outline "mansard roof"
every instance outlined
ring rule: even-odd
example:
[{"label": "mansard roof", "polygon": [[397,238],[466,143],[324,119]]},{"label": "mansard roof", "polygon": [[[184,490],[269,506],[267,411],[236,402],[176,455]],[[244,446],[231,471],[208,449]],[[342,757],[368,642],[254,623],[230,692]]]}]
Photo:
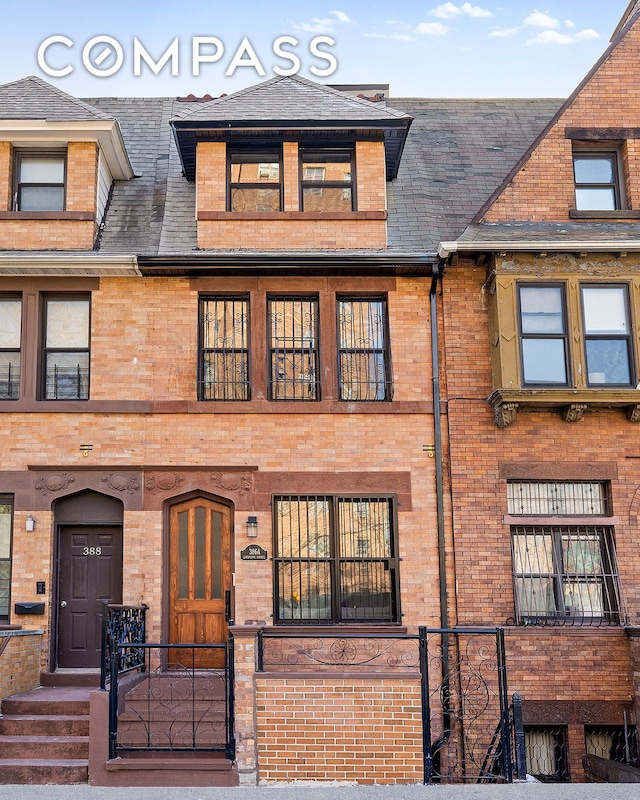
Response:
[{"label": "mansard roof", "polygon": [[411,115],[380,103],[354,97],[334,88],[317,84],[298,75],[276,77],[226,96],[199,105],[197,109],[180,114],[172,120],[185,175],[191,181],[195,176],[195,151],[197,142],[207,140],[242,140],[268,137],[274,139],[299,138],[301,134],[314,139],[329,138],[335,142],[358,138],[384,139],[388,178],[396,177],[406,137],[412,121]]}]

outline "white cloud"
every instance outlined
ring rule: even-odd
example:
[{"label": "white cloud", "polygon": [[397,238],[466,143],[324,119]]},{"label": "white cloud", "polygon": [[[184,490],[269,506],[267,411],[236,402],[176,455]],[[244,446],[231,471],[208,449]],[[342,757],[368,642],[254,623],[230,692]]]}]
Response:
[{"label": "white cloud", "polygon": [[572,29],[573,29],[576,27],[574,22],[571,20],[564,20],[564,24],[567,28]]},{"label": "white cloud", "polygon": [[430,11],[430,15],[445,19],[452,19],[462,14],[462,10],[449,1],[440,5]]},{"label": "white cloud", "polygon": [[531,26],[549,29],[556,29],[559,25],[559,21],[556,19],[544,13],[537,10],[534,10],[529,16],[525,18],[524,23]]},{"label": "white cloud", "polygon": [[337,23],[349,23],[353,22],[346,13],[339,11],[332,11],[329,13],[336,18],[327,17],[323,18],[314,17],[310,20],[306,22],[292,23],[295,29],[307,32],[318,33],[329,33],[334,31]]},{"label": "white cloud", "polygon": [[566,45],[573,44],[576,39],[572,36],[567,34],[563,34],[553,30],[546,30],[541,32],[534,37],[526,41],[526,45],[542,45],[549,44]]},{"label": "white cloud", "polygon": [[593,29],[586,29],[581,31],[575,35],[575,39],[581,41],[586,40],[599,39],[600,35]]},{"label": "white cloud", "polygon": [[460,7],[451,2],[447,2],[432,9],[428,14],[443,19],[454,19],[464,14],[474,18],[481,18],[492,17],[493,15],[489,10],[473,5],[468,2],[463,3]]},{"label": "white cloud", "polygon": [[449,28],[441,23],[428,23],[422,22],[415,28],[415,32],[420,34],[432,36],[446,36],[449,32]]},{"label": "white cloud", "polygon": [[329,12],[336,17],[339,22],[344,23],[349,23],[353,21],[347,16],[349,15],[341,11],[338,10]]},{"label": "white cloud", "polygon": [[501,29],[496,29],[490,32],[488,36],[495,37],[499,37],[504,38],[512,36],[516,34],[520,31],[520,28],[514,27],[515,28]]},{"label": "white cloud", "polygon": [[468,15],[473,18],[484,18],[491,17],[494,15],[488,10],[482,8],[478,6],[474,6],[467,2],[465,2],[461,7],[462,12]]},{"label": "white cloud", "polygon": [[407,34],[395,33],[390,34],[372,33],[366,33],[362,35],[366,38],[381,39],[386,40],[407,41],[415,41],[415,38]]}]

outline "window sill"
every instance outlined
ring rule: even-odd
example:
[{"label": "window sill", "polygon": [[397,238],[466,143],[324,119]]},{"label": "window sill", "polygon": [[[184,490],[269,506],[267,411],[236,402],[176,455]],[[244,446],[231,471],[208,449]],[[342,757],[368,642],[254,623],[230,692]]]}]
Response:
[{"label": "window sill", "polygon": [[640,210],[631,210],[593,211],[585,211],[574,209],[569,209],[569,218],[577,220],[596,220],[615,221],[636,220],[640,219]]},{"label": "window sill", "polygon": [[363,211],[341,212],[316,212],[294,211],[262,212],[202,211],[197,212],[197,221],[225,221],[262,220],[267,221],[280,220],[297,220],[301,221],[316,220],[387,220],[387,211]]},{"label": "window sill", "polygon": [[0,220],[70,220],[93,221],[95,218],[94,212],[74,211],[0,211]]},{"label": "window sill", "polygon": [[515,421],[519,410],[549,410],[558,411],[566,422],[577,422],[581,420],[585,411],[620,409],[625,409],[629,422],[640,422],[640,390],[627,388],[623,389],[551,389],[538,388],[534,389],[497,389],[486,400],[494,409],[496,425],[501,428],[507,427]]}]

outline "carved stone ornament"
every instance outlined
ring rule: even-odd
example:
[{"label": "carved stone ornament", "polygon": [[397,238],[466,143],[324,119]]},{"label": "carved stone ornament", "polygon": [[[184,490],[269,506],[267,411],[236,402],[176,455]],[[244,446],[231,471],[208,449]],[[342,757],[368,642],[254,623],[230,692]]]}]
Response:
[{"label": "carved stone ornament", "polygon": [[140,487],[137,477],[128,475],[121,473],[114,473],[112,474],[103,474],[101,477],[102,482],[106,483],[108,487],[115,491],[126,492],[132,495],[135,491],[139,491]]},{"label": "carved stone ornament", "polygon": [[146,491],[150,492],[155,495],[162,492],[166,492],[174,490],[184,481],[183,477],[177,473],[163,472],[146,478],[145,487]]},{"label": "carved stone ornament", "polygon": [[627,417],[630,422],[636,423],[640,422],[640,405],[634,405],[628,407],[627,412]]},{"label": "carved stone ornament", "polygon": [[56,493],[65,490],[71,483],[75,482],[75,477],[67,473],[53,473],[38,480],[35,486],[36,490],[40,491],[43,496]]},{"label": "carved stone ornament", "polygon": [[581,403],[572,403],[562,409],[561,413],[564,420],[568,422],[579,422],[583,417],[584,412],[587,408],[587,404]]},{"label": "carved stone ornament", "polygon": [[500,403],[495,408],[495,424],[500,428],[504,428],[512,424],[516,420],[518,407],[519,403]]},{"label": "carved stone ornament", "polygon": [[216,488],[225,492],[242,496],[251,491],[251,481],[244,475],[236,473],[227,473],[217,472],[212,474],[211,480]]}]

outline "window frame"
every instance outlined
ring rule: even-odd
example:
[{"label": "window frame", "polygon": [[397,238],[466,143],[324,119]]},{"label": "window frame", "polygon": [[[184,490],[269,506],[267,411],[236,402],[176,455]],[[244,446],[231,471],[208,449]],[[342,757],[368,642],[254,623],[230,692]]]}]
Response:
[{"label": "window frame", "polygon": [[[570,782],[569,760],[568,753],[568,731],[566,725],[525,724],[523,727],[525,755],[527,768],[527,773],[534,775],[542,783],[552,782],[563,783]],[[553,737],[553,745],[556,768],[555,772],[535,772],[531,769],[534,757],[539,763],[540,759],[532,753],[533,744],[528,734],[547,735]]]},{"label": "window frame", "polygon": [[[39,399],[46,402],[59,401],[86,401],[90,399],[91,347],[91,322],[92,304],[91,293],[83,292],[76,293],[43,293],[41,301],[40,328],[40,346],[39,351],[40,367],[39,372],[40,376]],[[84,300],[87,304],[87,346],[70,348],[58,347],[51,347],[47,346],[48,322],[48,302],[63,301],[77,301]],[[49,374],[48,367],[48,356],[56,353],[72,355],[77,354],[86,354],[87,358],[86,377],[86,389],[79,391],[77,396],[67,397],[49,396],[48,383]]]},{"label": "window frame", "polygon": [[[273,521],[273,614],[274,624],[286,626],[315,625],[396,625],[401,623],[398,525],[397,496],[392,494],[371,496],[338,494],[316,495],[274,495],[272,499]],[[293,502],[306,507],[307,503],[318,502],[327,503],[328,529],[328,552],[313,557],[281,553],[280,535],[286,538],[279,526],[279,502]],[[356,618],[355,613],[351,618],[343,619],[343,589],[341,585],[342,567],[359,564],[382,564],[383,574],[388,574],[389,604],[383,607],[389,614],[389,618]],[[356,555],[347,555],[342,536],[348,533],[340,529],[340,505],[356,503],[387,504],[385,523],[388,527],[389,541],[384,543],[388,548],[388,554],[362,555],[361,537],[356,536],[353,542]],[[291,592],[291,617],[283,617],[285,605],[284,585],[287,581],[281,577],[281,567],[291,566],[291,587],[294,583],[295,565],[325,565],[328,578],[322,586],[329,588],[330,602],[322,604],[322,608],[329,611],[329,616],[320,617],[302,616],[303,597],[298,595],[300,616],[294,616],[295,591]],[[319,593],[315,595],[309,594],[309,609],[314,596],[321,599],[323,594],[319,585]],[[298,544],[300,544],[301,527],[297,526]],[[369,596],[364,592],[353,596]]]},{"label": "window frame", "polygon": [[[338,400],[345,402],[390,402],[393,398],[394,390],[390,340],[388,296],[384,295],[369,296],[348,294],[349,295],[336,294],[336,338],[337,346]],[[379,326],[382,339],[382,347],[368,346],[357,347],[358,338],[355,343],[352,336],[352,346],[343,346],[344,317],[343,312],[343,305],[348,303],[364,305],[381,303],[382,320]],[[355,394],[348,389],[353,386],[353,382],[346,379],[345,360],[349,354],[352,356],[365,354],[381,357],[383,370],[382,385],[382,396],[379,395],[381,385],[379,380],[365,382],[366,386],[374,385],[376,397],[360,396],[360,389],[356,390]],[[357,381],[357,387],[361,386],[363,382]]]},{"label": "window frame", "polygon": [[[569,331],[570,323],[567,301],[567,288],[564,282],[540,282],[518,281],[516,285],[517,301],[518,344],[519,348],[521,387],[526,388],[532,387],[549,388],[569,388],[572,384],[572,368]],[[563,334],[553,333],[546,334],[541,332],[527,333],[523,332],[522,290],[527,288],[544,289],[560,289],[561,297],[561,308],[563,324]],[[562,383],[553,381],[527,381],[525,377],[525,359],[523,342],[534,340],[562,341],[564,352],[564,364],[566,380]]]},{"label": "window frame", "polygon": [[[66,210],[67,202],[67,188],[68,154],[66,149],[62,148],[49,149],[45,148],[36,149],[32,148],[15,148],[13,160],[13,210],[17,212],[54,213]],[[34,159],[44,161],[53,159],[62,161],[63,169],[63,179],[62,183],[42,181],[38,182],[21,181],[22,162],[26,159]],[[44,188],[49,187],[62,188],[62,207],[53,209],[49,208],[29,209],[22,209],[22,189],[27,186]]]},{"label": "window frame", "polygon": [[[624,173],[620,147],[607,145],[600,148],[596,147],[574,147],[572,153],[572,166],[574,185],[574,198],[575,210],[579,212],[596,213],[600,211],[607,213],[624,210],[626,207],[623,177]],[[613,178],[611,182],[579,182],[576,175],[576,160],[592,160],[608,158],[612,168]],[[588,191],[611,188],[614,208],[610,209],[593,209],[581,208],[578,198],[578,190]]]},{"label": "window frame", "polygon": [[[321,401],[321,355],[320,304],[318,294],[283,294],[267,293],[266,299],[267,384],[269,401],[280,402],[286,401],[317,402]],[[274,337],[274,313],[272,309],[274,303],[311,303],[315,309],[313,320],[315,326],[308,340],[312,345],[307,350],[303,347],[279,348],[275,343],[277,339],[286,337]],[[277,362],[285,363],[290,354],[305,359],[312,355],[313,367],[312,379],[307,380],[295,376],[299,373],[294,368],[293,379],[275,380],[274,375],[281,372]],[[286,391],[287,385],[293,388],[293,396],[287,396]],[[278,389],[285,386],[285,394],[280,397]],[[304,396],[305,386],[309,392],[309,396]],[[306,338],[302,334],[300,342]],[[294,332],[293,341],[297,337]]]},{"label": "window frame", "polygon": [[[226,211],[240,213],[273,213],[275,212],[246,211],[242,209],[234,209],[233,192],[237,189],[257,190],[264,189],[278,189],[278,213],[283,210],[284,197],[283,178],[283,153],[281,145],[261,146],[237,146],[227,145],[226,153],[227,177]],[[258,181],[232,181],[233,165],[237,163],[256,164],[259,170],[259,164],[272,163],[278,163],[279,176],[278,180]],[[235,161],[242,156],[246,157],[246,161]]]},{"label": "window frame", "polygon": [[7,603],[7,615],[0,613],[0,622],[9,622],[11,615],[12,563],[13,559],[14,523],[15,511],[15,504],[13,495],[0,494],[0,505],[8,506],[10,519],[9,526],[9,555],[5,558],[0,555],[0,563],[8,563]]},{"label": "window frame", "polygon": [[[629,285],[625,283],[609,283],[579,282],[582,342],[585,370],[585,379],[587,388],[628,388],[636,386],[635,354],[633,344],[633,333],[634,329]],[[624,305],[628,330],[626,334],[618,333],[614,334],[594,333],[587,333],[585,313],[584,291],[590,289],[622,289],[624,296]],[[629,371],[629,381],[625,383],[601,382],[595,382],[588,380],[590,376],[587,341],[622,341],[626,342],[627,364]]]},{"label": "window frame", "polygon": [[[356,211],[358,207],[356,187],[356,167],[355,144],[337,144],[333,146],[318,146],[301,144],[298,149],[299,169],[299,207],[301,211],[306,211],[304,202],[305,190],[318,189],[320,190],[324,188],[331,189],[349,189],[351,194],[351,207],[348,211]],[[317,180],[305,178],[305,156],[309,157],[309,160],[317,161],[321,158],[311,159],[312,154],[322,155],[323,153],[330,154],[348,152],[350,163],[350,180]],[[332,209],[322,209],[319,213],[332,211]],[[336,213],[344,213],[339,211]]]},{"label": "window frame", "polygon": [[[23,355],[23,343],[24,327],[23,320],[24,304],[22,294],[9,292],[0,294],[0,302],[9,300],[13,300],[19,302],[20,318],[19,346],[16,348],[0,347],[0,355],[14,353],[18,354],[17,378],[14,383],[11,374],[11,362],[7,374],[7,394],[0,393],[0,400],[19,400],[21,396],[21,379]],[[0,378],[0,390],[4,384],[4,380]],[[11,391],[14,384],[16,387],[16,392]]]},{"label": "window frame", "polygon": [[[251,354],[251,307],[250,296],[246,294],[202,294],[199,298],[198,367],[198,400],[208,402],[238,401],[246,402],[251,400],[251,377],[252,373]],[[221,347],[205,346],[205,323],[206,307],[209,302],[222,303],[242,303],[241,313],[242,329],[241,337],[245,343],[246,347],[225,347],[223,341]],[[233,362],[237,354],[244,357],[244,379],[221,382],[223,387],[222,392],[225,396],[207,396],[207,384],[216,385],[214,381],[205,381],[207,354],[218,354],[224,356],[231,354]],[[226,396],[230,390],[232,396]],[[231,313],[235,318],[235,310]],[[239,371],[242,375],[242,365]]]}]

